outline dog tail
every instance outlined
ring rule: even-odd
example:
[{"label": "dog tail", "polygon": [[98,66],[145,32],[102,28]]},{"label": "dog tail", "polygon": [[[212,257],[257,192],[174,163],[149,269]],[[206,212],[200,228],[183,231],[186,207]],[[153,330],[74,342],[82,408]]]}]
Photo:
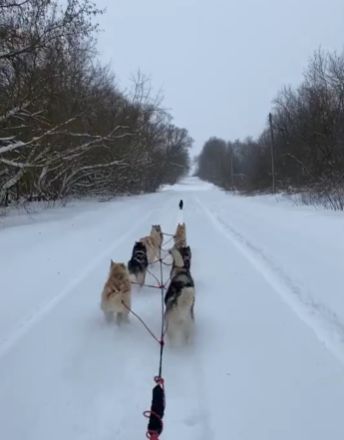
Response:
[{"label": "dog tail", "polygon": [[136,275],[134,271],[130,271],[129,269],[129,278],[130,282],[135,283],[136,281]]},{"label": "dog tail", "polygon": [[[101,309],[104,311],[116,311],[117,313],[126,312],[128,311],[127,307],[131,307],[127,300],[126,302],[123,297],[123,294],[114,290],[113,290],[107,289],[109,290],[104,290],[103,293],[101,303]],[[122,303],[125,302],[126,306]]]}]

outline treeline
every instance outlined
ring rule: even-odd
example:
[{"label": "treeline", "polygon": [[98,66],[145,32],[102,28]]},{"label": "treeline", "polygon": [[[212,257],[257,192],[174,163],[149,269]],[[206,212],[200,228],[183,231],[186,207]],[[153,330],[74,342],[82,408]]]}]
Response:
[{"label": "treeline", "polygon": [[101,13],[90,0],[0,0],[0,204],[5,205],[14,200],[56,200],[69,195],[78,196],[104,194],[132,193],[155,190],[162,183],[173,183],[188,170],[189,162],[188,150],[192,143],[187,131],[172,124],[170,115],[161,108],[159,100],[151,98],[149,84],[142,75],[138,75],[131,95],[125,94],[116,86],[112,72],[96,63],[95,42],[97,27],[94,23],[94,17]]},{"label": "treeline", "polygon": [[306,202],[319,203],[335,209],[344,209],[344,55],[320,52],[315,53],[308,67],[301,85],[297,88],[286,87],[277,95],[265,129],[259,137],[254,140],[249,138],[244,141],[227,142],[218,138],[212,138],[207,141],[198,160],[198,176],[228,189],[234,188],[246,191],[270,191],[274,189],[301,192]]}]

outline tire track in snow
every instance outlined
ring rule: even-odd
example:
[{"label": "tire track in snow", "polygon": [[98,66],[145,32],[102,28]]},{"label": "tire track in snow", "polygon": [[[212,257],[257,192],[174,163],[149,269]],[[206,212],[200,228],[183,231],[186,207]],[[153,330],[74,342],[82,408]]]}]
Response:
[{"label": "tire track in snow", "polygon": [[152,213],[149,213],[144,216],[131,228],[118,239],[114,240],[106,249],[94,258],[54,297],[45,303],[37,307],[36,311],[31,313],[19,323],[16,330],[6,337],[0,340],[0,358],[6,354],[31,328],[53,309],[69,294],[74,290],[76,286],[80,283],[106,258],[110,257],[114,250],[115,249],[126,240],[142,225],[151,217]]},{"label": "tire track in snow", "polygon": [[241,234],[232,226],[224,222],[220,217],[212,213],[198,198],[194,198],[196,202],[213,224],[216,229],[221,232],[256,269],[273,289],[277,292],[282,299],[295,313],[300,319],[312,329],[318,339],[340,362],[344,364],[344,325],[333,311],[329,309],[323,304],[318,303],[304,292],[296,282],[268,257],[264,253],[261,249],[257,247]]}]

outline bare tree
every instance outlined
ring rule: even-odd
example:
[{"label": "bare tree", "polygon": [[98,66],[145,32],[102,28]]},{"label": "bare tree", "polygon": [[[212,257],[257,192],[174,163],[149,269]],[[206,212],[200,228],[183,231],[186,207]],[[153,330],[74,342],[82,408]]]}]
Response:
[{"label": "bare tree", "polygon": [[152,95],[150,83],[141,73],[135,78],[133,94],[125,94],[117,88],[112,72],[95,62],[94,37],[97,26],[93,24],[93,17],[100,12],[90,0],[68,0],[64,3],[54,0],[42,0],[12,1],[4,0],[0,6],[0,205],[16,199],[58,199],[68,195],[113,194],[156,190],[162,182],[174,180],[183,175],[188,166],[188,151],[191,141],[186,131],[173,126],[170,115],[161,107],[161,97]]},{"label": "bare tree", "polygon": [[[233,142],[236,174],[243,176],[237,186],[250,191],[275,189],[276,185],[282,190],[307,192],[313,202],[316,193],[323,204],[340,210],[343,203],[344,161],[344,54],[340,55],[317,51],[309,64],[302,82],[298,88],[285,87],[278,93],[266,128],[256,141]],[[225,187],[227,183],[218,178],[223,172],[221,164],[222,151],[213,148],[210,155],[209,140],[205,145],[202,153],[199,158],[199,175]],[[278,177],[274,170],[278,168]],[[216,172],[210,171],[215,166]]]}]

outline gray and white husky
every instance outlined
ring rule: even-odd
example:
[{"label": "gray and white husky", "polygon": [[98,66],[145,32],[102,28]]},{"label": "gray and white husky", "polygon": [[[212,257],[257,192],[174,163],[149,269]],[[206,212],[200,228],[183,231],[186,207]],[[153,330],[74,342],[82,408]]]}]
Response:
[{"label": "gray and white husky", "polygon": [[171,255],[173,260],[172,265],[170,276],[171,280],[175,274],[177,274],[180,269],[187,269],[190,273],[191,263],[191,250],[190,246],[186,246],[178,248],[174,246],[173,248],[168,251]]},{"label": "gray and white husky", "polygon": [[165,296],[165,305],[166,333],[168,338],[172,343],[181,342],[189,342],[192,336],[193,331],[194,317],[195,291],[194,281],[188,269],[184,268],[176,268],[175,272]]}]

